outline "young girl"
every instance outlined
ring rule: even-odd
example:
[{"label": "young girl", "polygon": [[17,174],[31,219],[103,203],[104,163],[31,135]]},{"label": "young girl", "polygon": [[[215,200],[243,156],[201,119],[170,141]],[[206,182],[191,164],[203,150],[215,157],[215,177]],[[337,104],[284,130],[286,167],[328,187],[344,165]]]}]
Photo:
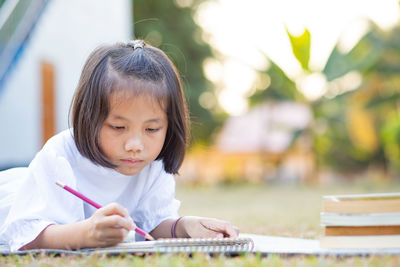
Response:
[{"label": "young girl", "polygon": [[[236,237],[239,231],[228,222],[212,219],[188,216],[178,217],[179,202],[174,198],[175,184],[172,174],[176,174],[183,160],[188,140],[188,116],[180,80],[174,65],[162,51],[138,40],[127,43],[100,47],[90,55],[84,67],[72,104],[72,129],[66,130],[51,138],[26,169],[13,169],[2,172],[1,176],[14,184],[8,188],[18,187],[16,194],[0,204],[0,214],[8,214],[1,221],[0,237],[2,242],[7,242],[12,250],[19,250],[39,248],[68,249],[109,246],[124,240],[130,230],[140,227],[155,238],[184,237]],[[96,209],[56,185],[56,181],[63,182],[104,207]],[[3,200],[7,197],[0,195]]]}]

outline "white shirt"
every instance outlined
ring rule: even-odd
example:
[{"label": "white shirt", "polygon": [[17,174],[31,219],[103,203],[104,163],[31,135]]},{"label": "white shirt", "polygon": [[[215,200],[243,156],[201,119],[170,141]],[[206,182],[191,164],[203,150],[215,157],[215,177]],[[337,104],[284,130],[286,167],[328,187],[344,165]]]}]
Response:
[{"label": "white shirt", "polygon": [[[141,172],[132,176],[123,175],[112,169],[97,165],[81,155],[77,149],[72,134],[72,130],[66,130],[51,138],[24,171],[10,170],[0,173],[0,180],[3,179],[8,182],[0,182],[0,214],[8,213],[6,219],[0,222],[0,242],[9,244],[11,250],[17,250],[32,241],[50,224],[67,224],[83,220],[92,216],[96,209],[55,184],[55,182],[59,181],[73,188],[99,204],[103,206],[112,202],[116,202],[127,208],[136,225],[147,232],[152,230],[167,218],[177,218],[180,202],[175,197],[175,182],[173,176],[165,172],[162,161],[155,161],[143,168]],[[19,177],[5,177],[13,172],[17,173]],[[14,193],[13,201],[9,200]]]}]

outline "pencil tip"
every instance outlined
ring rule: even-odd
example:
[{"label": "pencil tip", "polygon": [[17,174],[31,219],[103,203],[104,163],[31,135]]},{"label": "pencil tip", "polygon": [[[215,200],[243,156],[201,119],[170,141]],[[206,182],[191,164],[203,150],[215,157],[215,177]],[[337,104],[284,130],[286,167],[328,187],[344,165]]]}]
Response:
[{"label": "pencil tip", "polygon": [[56,184],[59,186],[64,188],[65,184],[62,183],[58,181],[56,181]]},{"label": "pencil tip", "polygon": [[146,239],[151,240],[149,241],[154,241],[154,238],[148,234],[146,234]]}]

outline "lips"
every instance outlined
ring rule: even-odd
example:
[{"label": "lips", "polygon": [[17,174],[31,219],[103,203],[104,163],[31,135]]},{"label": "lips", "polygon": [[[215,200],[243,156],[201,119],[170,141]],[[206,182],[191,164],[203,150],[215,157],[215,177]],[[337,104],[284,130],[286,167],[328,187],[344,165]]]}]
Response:
[{"label": "lips", "polygon": [[134,165],[138,164],[143,162],[143,160],[137,159],[121,159],[122,162],[127,164]]}]

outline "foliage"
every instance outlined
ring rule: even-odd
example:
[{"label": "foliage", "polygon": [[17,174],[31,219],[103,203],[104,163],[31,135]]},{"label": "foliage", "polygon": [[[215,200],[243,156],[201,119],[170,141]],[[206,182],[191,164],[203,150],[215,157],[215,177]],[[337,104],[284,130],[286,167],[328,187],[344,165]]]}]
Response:
[{"label": "foliage", "polygon": [[[325,68],[327,79],[332,79],[340,74],[344,75],[351,71],[357,71],[361,73],[363,81],[359,88],[354,92],[344,95],[347,103],[342,106],[341,114],[345,114],[346,124],[345,138],[340,146],[343,155],[350,151],[349,163],[361,162],[361,167],[372,165],[380,166],[389,170],[393,170],[399,162],[391,146],[400,147],[400,138],[396,136],[396,125],[400,115],[398,110],[400,85],[398,75],[394,70],[400,70],[400,63],[394,59],[400,59],[400,51],[397,43],[400,36],[399,26],[386,34],[372,24],[371,29],[349,53],[341,55],[337,60],[338,64],[333,63],[338,56],[336,47],[331,55]],[[338,156],[325,162],[329,163],[338,160]],[[348,62],[342,68],[338,67],[343,62]],[[324,102],[338,101],[333,98]],[[350,164],[349,168],[358,167],[354,164]],[[328,152],[327,157],[331,157]]]},{"label": "foliage", "polygon": [[359,154],[356,148],[351,145],[350,142],[347,130],[346,115],[343,111],[343,107],[348,105],[347,95],[343,95],[336,98],[334,101],[322,102],[314,104],[314,112],[317,124],[315,124],[315,128],[322,127],[321,133],[318,129],[313,129],[314,150],[317,155],[318,163],[324,165],[330,166],[337,170],[360,169],[364,163],[353,156]]},{"label": "foliage", "polygon": [[143,38],[151,44],[159,47],[168,54],[177,67],[182,77],[184,89],[188,104],[192,121],[192,134],[194,141],[209,141],[212,130],[216,128],[221,122],[220,118],[199,104],[199,98],[202,93],[207,92],[213,92],[213,85],[207,81],[203,72],[203,62],[205,58],[213,56],[210,46],[202,41],[201,35],[202,33],[201,28],[197,25],[193,19],[195,9],[203,1],[199,0],[184,1],[192,5],[183,7],[178,5],[178,1],[150,0],[137,0],[133,1],[134,17],[134,32],[136,38]]},{"label": "foliage", "polygon": [[386,156],[397,170],[400,170],[400,148],[399,144],[400,136],[400,121],[399,116],[390,116],[386,121],[386,122],[382,129],[381,133],[383,142],[384,149]]},{"label": "foliage", "polygon": [[376,64],[380,59],[382,54],[385,50],[385,40],[376,27],[370,31],[347,53],[341,53],[338,45],[335,46],[328,59],[323,71],[328,81],[331,81],[344,75],[351,71],[355,71],[366,72]]},{"label": "foliage", "polygon": [[309,69],[309,65],[308,67],[310,57],[310,53],[311,39],[310,33],[306,28],[304,31],[301,35],[297,36],[292,35],[286,27],[286,31],[289,37],[292,48],[292,51],[297,60],[299,61],[303,69],[308,71]]},{"label": "foliage", "polygon": [[254,106],[269,100],[278,101],[292,100],[293,101],[303,101],[304,97],[301,93],[297,88],[295,82],[291,80],[279,66],[265,55],[269,63],[268,69],[257,72],[261,79],[267,79],[270,81],[266,85],[266,87],[257,88],[254,94],[249,97],[249,102],[250,106]]},{"label": "foliage", "polygon": [[[273,61],[266,70],[259,72],[259,76],[268,75],[271,81],[267,88],[259,88],[250,98],[250,104],[254,105],[271,100],[278,101],[285,100],[300,101],[308,104],[313,111],[314,117],[314,123],[300,135],[309,135],[313,141],[312,149],[320,166],[329,166],[338,170],[356,170],[371,166],[380,166],[385,169],[399,174],[400,168],[400,109],[400,79],[398,75],[400,68],[400,25],[388,32],[384,32],[371,23],[369,30],[349,52],[341,52],[339,44],[334,47],[322,72],[326,79],[326,95],[314,101],[305,99],[295,81],[290,79]],[[293,36],[287,31],[292,47],[293,54],[302,67],[305,75],[316,72],[309,69],[308,63],[311,37],[307,29],[299,36]],[[361,82],[358,87],[349,89],[349,75],[361,75]]]}]

